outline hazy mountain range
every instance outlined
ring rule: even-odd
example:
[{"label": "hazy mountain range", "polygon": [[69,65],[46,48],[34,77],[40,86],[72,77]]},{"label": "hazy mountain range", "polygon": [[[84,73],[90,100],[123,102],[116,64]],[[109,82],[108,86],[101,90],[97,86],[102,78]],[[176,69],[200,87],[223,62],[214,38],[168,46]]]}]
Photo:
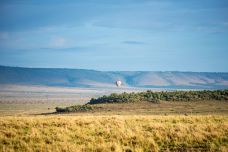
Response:
[{"label": "hazy mountain range", "polygon": [[9,84],[18,85],[36,85],[53,86],[76,87],[115,87],[115,81],[120,80],[123,82],[123,87],[132,87],[155,88],[164,88],[197,89],[228,89],[228,73],[201,72],[179,72],[175,71],[169,72],[163,72],[141,71],[100,71],[80,69],[71,69],[49,68],[28,68],[14,67],[0,66],[0,83],[5,85]]}]

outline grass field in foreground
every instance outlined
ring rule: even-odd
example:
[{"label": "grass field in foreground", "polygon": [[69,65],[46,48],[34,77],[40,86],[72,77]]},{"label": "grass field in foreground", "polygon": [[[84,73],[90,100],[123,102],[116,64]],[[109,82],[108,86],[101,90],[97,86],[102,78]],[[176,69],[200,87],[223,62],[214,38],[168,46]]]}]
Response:
[{"label": "grass field in foreground", "polygon": [[141,116],[143,115],[119,116],[114,115],[112,116],[49,116],[1,117],[0,122],[0,151],[56,151],[54,152],[63,151],[140,151],[215,151],[228,151],[228,116]]}]

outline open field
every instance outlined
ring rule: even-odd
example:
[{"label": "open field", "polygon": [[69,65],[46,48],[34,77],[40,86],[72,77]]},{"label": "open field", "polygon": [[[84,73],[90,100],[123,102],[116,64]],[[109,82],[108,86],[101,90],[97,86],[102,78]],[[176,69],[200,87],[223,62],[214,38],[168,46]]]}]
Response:
[{"label": "open field", "polygon": [[[55,107],[65,107],[75,105],[79,105],[87,103],[92,97],[95,98],[100,96],[109,94],[114,92],[118,93],[123,92],[129,92],[133,91],[136,92],[140,91],[144,91],[146,89],[126,88],[115,89],[93,88],[63,88],[55,87],[33,86],[0,86],[0,116],[36,115],[55,112]],[[70,115],[82,115],[86,114],[91,115],[103,115],[120,114],[129,115],[140,114],[153,115],[186,114],[190,115],[199,114],[228,114],[228,106],[227,101],[204,101],[178,102],[164,102],[166,101],[156,104],[146,102],[126,104],[102,104],[94,105],[95,109],[91,112],[87,113],[75,113]]]},{"label": "open field", "polygon": [[[138,152],[149,151],[222,151],[228,151],[228,106],[227,101],[191,101],[185,102],[169,101],[162,101],[158,103],[145,102],[127,103],[94,104],[93,111],[58,114],[54,113],[57,106],[62,107],[85,104],[89,101],[91,97],[97,97],[106,94],[110,94],[112,90],[92,89],[59,88],[33,87],[23,88],[9,87],[0,89],[0,151],[19,151],[17,152],[26,151],[86,151],[117,151],[128,151],[126,152],[134,151]],[[130,89],[121,90],[113,90],[113,92],[130,92]]]},{"label": "open field", "polygon": [[213,114],[220,115],[227,115],[228,113],[228,105],[226,101],[210,101],[190,102],[168,102],[164,101],[158,104],[154,103],[143,102],[139,103],[132,103],[112,104],[104,104],[92,105],[96,108],[91,112],[94,114],[104,114],[109,115],[113,114],[126,115],[133,115],[137,114],[144,115],[209,115],[215,115]]},{"label": "open field", "polygon": [[[228,115],[228,105],[226,101],[211,101],[189,102],[166,102],[164,101],[158,104],[154,103],[143,102],[137,103],[133,103],[111,104],[103,104],[93,105],[94,109],[92,111],[84,112],[66,113],[63,115],[133,115],[137,114],[144,115],[209,115]],[[55,112],[55,107],[58,106],[64,107],[82,103],[74,102],[64,102],[60,103],[52,102],[47,103],[29,103],[25,104],[19,103],[15,103],[11,104],[7,103],[0,103],[0,112],[1,116],[16,116],[47,115],[51,114]]]},{"label": "open field", "polygon": [[111,116],[44,116],[22,117],[2,117],[0,120],[0,151],[66,151],[132,151],[205,151],[222,151],[226,152],[228,149],[228,116],[144,116],[140,115],[124,116],[119,116],[113,115]]},{"label": "open field", "polygon": [[112,92],[117,92],[115,93],[126,91],[124,92],[135,91],[140,91],[139,89],[129,88],[114,89],[112,88],[80,88],[58,87],[35,86],[12,85],[0,85],[0,115],[17,115],[38,114],[43,113],[54,112],[57,106],[63,107],[73,105],[84,104],[88,102],[92,97],[97,97],[105,94],[109,94]]},{"label": "open field", "polygon": [[[55,107],[65,107],[73,105],[79,105],[87,103],[93,97],[94,98],[104,95],[110,94],[114,92],[116,93],[125,92],[133,92],[143,91],[146,89],[138,88],[123,88],[125,87],[119,88],[81,88],[59,87],[35,86],[11,85],[0,85],[0,115],[4,116],[9,115],[26,115],[46,113],[50,113],[55,111]],[[159,90],[158,88],[154,90]]]}]

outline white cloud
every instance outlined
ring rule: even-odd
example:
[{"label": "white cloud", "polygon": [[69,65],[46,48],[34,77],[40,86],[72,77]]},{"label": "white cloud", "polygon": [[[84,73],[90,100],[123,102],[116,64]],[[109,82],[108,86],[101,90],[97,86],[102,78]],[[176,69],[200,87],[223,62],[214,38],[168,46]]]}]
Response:
[{"label": "white cloud", "polygon": [[67,40],[65,38],[61,37],[56,37],[52,38],[50,43],[50,47],[57,48],[62,48],[66,47]]}]

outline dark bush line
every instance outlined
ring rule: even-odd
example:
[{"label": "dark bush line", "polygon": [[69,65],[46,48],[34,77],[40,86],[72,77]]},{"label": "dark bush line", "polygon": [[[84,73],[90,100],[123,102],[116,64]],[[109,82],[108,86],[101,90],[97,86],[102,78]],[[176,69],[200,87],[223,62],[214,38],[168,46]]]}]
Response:
[{"label": "dark bush line", "polygon": [[125,92],[120,94],[112,93],[111,95],[107,96],[105,95],[96,99],[92,98],[88,104],[110,103],[124,103],[133,102],[146,101],[150,102],[157,103],[161,100],[164,101],[193,101],[212,100],[228,100],[228,90],[213,90],[193,91],[177,91],[169,92],[165,91],[159,92],[154,92],[150,90],[149,90],[145,92],[133,93],[127,93]]},{"label": "dark bush line", "polygon": [[63,108],[59,107],[54,108],[57,110],[55,111],[59,113],[64,112],[79,112],[80,110],[80,112],[84,111],[88,111],[93,110],[93,107],[91,105],[85,104],[87,105],[77,105]]},{"label": "dark bush line", "polygon": [[154,92],[150,90],[147,90],[149,91],[134,93],[135,92],[130,93],[126,93],[126,92],[119,94],[113,93],[110,95],[105,95],[96,99],[94,98],[91,99],[90,102],[84,105],[77,105],[63,108],[57,107],[56,108],[56,112],[60,113],[63,112],[80,112],[93,110],[95,108],[91,105],[93,104],[108,103],[131,103],[143,101],[147,101],[153,103],[158,103],[161,101],[193,101],[214,100],[228,100],[228,90],[216,90],[212,91],[208,90],[200,91],[178,91],[168,92],[164,91],[160,92]]}]

